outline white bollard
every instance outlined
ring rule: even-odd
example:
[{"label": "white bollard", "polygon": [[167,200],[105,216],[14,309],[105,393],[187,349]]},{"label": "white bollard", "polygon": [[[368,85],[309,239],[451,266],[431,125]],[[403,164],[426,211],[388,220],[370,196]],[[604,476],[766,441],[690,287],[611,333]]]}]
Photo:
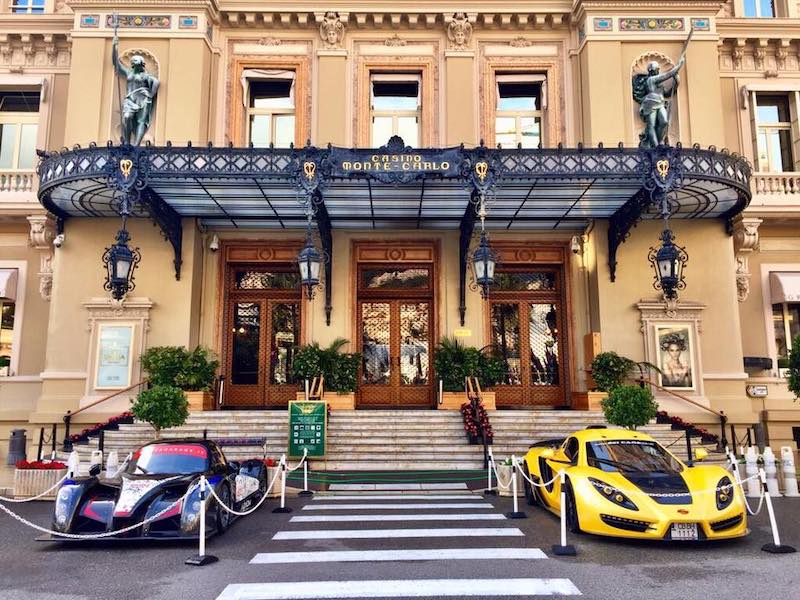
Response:
[{"label": "white bollard", "polygon": [[90,461],[90,468],[95,465],[103,466],[103,452],[99,450],[93,450],[91,454]]},{"label": "white bollard", "polygon": [[281,487],[281,496],[280,507],[277,507],[271,512],[276,513],[288,513],[293,512],[291,508],[285,506],[285,502],[286,482],[287,474],[286,455],[284,454],[281,458],[280,462],[282,486]]},{"label": "white bollard", "polygon": [[745,460],[746,462],[745,471],[747,479],[747,489],[746,496],[750,498],[759,498],[761,494],[759,482],[755,480],[754,476],[758,474],[758,463],[757,465],[758,456],[755,447],[751,446],[747,448],[745,455]]},{"label": "white bollard", "polygon": [[199,550],[198,555],[191,557],[185,561],[185,564],[196,566],[202,566],[215,562],[219,559],[215,556],[207,555],[205,551],[206,541],[206,513],[207,491],[207,482],[205,476],[201,475],[199,484],[200,488],[199,497],[200,501],[199,530]]},{"label": "white bollard", "polygon": [[565,486],[566,482],[565,471],[559,471],[560,491],[560,544],[554,544],[552,548],[555,555],[560,556],[575,556],[577,553],[575,547],[567,544],[566,533],[566,499]]},{"label": "white bollard", "polygon": [[779,484],[777,478],[777,469],[776,458],[773,452],[769,446],[766,446],[763,453],[764,467],[764,472],[766,473],[767,481],[767,485],[769,492],[772,497],[780,497]]},{"label": "white bollard", "polygon": [[119,470],[119,465],[118,452],[113,450],[108,453],[106,461],[105,472],[105,476],[109,478],[114,478],[117,474]]},{"label": "white bollard", "polygon": [[516,457],[513,454],[511,458],[512,462],[512,485],[513,507],[513,511],[509,513],[506,513],[506,517],[510,519],[520,519],[527,518],[526,513],[519,510],[518,499],[518,491],[517,478],[518,480],[517,469],[519,468]]},{"label": "white bollard", "polygon": [[312,496],[313,492],[308,489],[308,453],[307,448],[304,448],[303,461],[304,488],[299,494],[301,496]]},{"label": "white bollard", "polygon": [[70,454],[68,460],[67,466],[68,474],[68,478],[73,478],[79,476],[80,464],[80,458],[79,453],[74,449]]},{"label": "white bollard", "polygon": [[797,475],[794,459],[794,453],[791,447],[785,446],[781,448],[781,459],[784,484],[784,495],[787,497],[799,497]]},{"label": "white bollard", "polygon": [[487,481],[487,488],[482,492],[486,495],[497,495],[498,491],[493,488],[492,481],[492,471],[494,464],[494,460],[491,445],[488,449]]},{"label": "white bollard", "polygon": [[780,539],[770,493],[768,487],[768,482],[766,473],[764,469],[759,469],[759,477],[764,495],[772,532],[773,539],[773,543],[769,543],[762,546],[762,551],[770,553],[793,553],[797,551],[794,547],[786,545],[782,545]]}]

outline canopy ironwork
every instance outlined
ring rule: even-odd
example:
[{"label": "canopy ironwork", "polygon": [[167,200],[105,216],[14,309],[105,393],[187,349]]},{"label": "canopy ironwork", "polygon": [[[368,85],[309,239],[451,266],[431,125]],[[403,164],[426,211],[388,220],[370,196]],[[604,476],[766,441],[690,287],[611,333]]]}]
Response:
[{"label": "canopy ironwork", "polygon": [[[475,223],[477,198],[487,199],[486,227],[491,230],[581,231],[592,219],[609,219],[609,265],[612,282],[616,271],[616,250],[640,219],[659,218],[659,207],[652,195],[655,188],[668,195],[672,219],[716,218],[728,223],[750,203],[750,166],[743,157],[714,149],[667,147],[648,149],[618,147],[592,147],[531,149],[473,148],[414,149],[405,146],[400,138],[379,149],[350,149],[334,147],[272,148],[199,147],[111,145],[39,153],[39,202],[59,219],[118,216],[123,196],[133,197],[133,216],[154,219],[174,249],[176,278],[181,277],[181,218],[196,218],[210,228],[304,229],[306,202],[312,202],[324,250],[332,257],[332,229],[459,229],[461,234],[461,314],[465,312],[466,263]],[[330,286],[326,286],[326,309],[330,316]],[[325,265],[329,281],[331,266]]]}]

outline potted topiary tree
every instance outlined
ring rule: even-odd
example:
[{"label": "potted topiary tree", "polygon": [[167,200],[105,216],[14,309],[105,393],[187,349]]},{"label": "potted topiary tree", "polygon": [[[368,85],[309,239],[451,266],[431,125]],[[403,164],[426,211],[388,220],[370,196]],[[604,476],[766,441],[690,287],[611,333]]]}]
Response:
[{"label": "potted topiary tree", "polygon": [[185,348],[177,346],[161,346],[149,348],[142,354],[141,363],[148,376],[151,385],[160,385],[173,386],[185,391],[190,411],[213,410],[214,406],[212,388],[219,362],[213,358],[209,350],[199,346],[190,351]]},{"label": "potted topiary tree", "polygon": [[795,395],[795,400],[800,399],[800,334],[792,341],[792,350],[791,350],[788,358],[787,375],[787,382],[789,390]]},{"label": "potted topiary tree", "polygon": [[[331,409],[355,409],[355,392],[357,387],[358,371],[361,361],[361,353],[345,353],[340,350],[350,342],[343,338],[336,338],[327,348],[321,348],[317,342],[298,347],[295,353],[292,365],[292,376],[303,386],[306,379],[310,382],[321,374],[324,378],[324,394],[323,398]],[[297,393],[297,400],[305,399],[305,391]]]},{"label": "potted topiary tree", "polygon": [[[438,408],[448,410],[458,410],[467,400],[465,389],[465,381],[467,377],[473,376],[478,377],[482,390],[496,384],[502,379],[503,369],[502,360],[496,356],[491,345],[481,350],[465,345],[456,338],[444,337],[434,351],[434,368],[437,378],[442,381],[442,398]],[[482,398],[484,407],[488,409],[495,409],[495,393],[490,391],[483,391]]]},{"label": "potted topiary tree", "polygon": [[656,417],[658,407],[649,388],[636,385],[618,385],[610,390],[606,399],[602,400],[601,404],[606,420],[611,424],[635,430],[637,427],[644,426]]},{"label": "potted topiary tree", "polygon": [[636,361],[612,351],[597,354],[591,363],[590,378],[594,384],[592,389],[584,393],[577,393],[575,408],[587,410],[600,410],[602,401],[607,398],[610,391],[636,376],[643,377],[647,371],[652,370],[660,372],[657,366],[645,361]]},{"label": "potted topiary tree", "polygon": [[183,425],[187,420],[189,413],[189,407],[184,391],[177,387],[159,384],[142,391],[134,402],[131,411],[138,420],[150,423],[155,431],[155,437],[159,439],[162,429]]}]

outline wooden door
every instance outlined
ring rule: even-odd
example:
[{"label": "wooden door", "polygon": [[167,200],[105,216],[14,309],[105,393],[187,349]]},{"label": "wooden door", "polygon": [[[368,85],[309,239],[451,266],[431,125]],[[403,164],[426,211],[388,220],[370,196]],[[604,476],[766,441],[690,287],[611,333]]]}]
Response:
[{"label": "wooden door", "polygon": [[432,398],[432,303],[428,299],[407,299],[369,300],[359,302],[358,318],[361,325],[360,348],[362,355],[362,366],[360,376],[359,407],[426,408],[431,406]]},{"label": "wooden door", "polygon": [[237,267],[229,273],[225,315],[225,338],[223,364],[227,382],[222,405],[228,408],[243,408],[286,407],[297,391],[297,386],[291,374],[292,362],[296,345],[300,345],[301,315],[301,298],[296,274],[292,270],[260,267]]},{"label": "wooden door", "polygon": [[566,366],[566,335],[561,270],[538,268],[498,271],[498,292],[493,292],[489,304],[490,339],[496,353],[502,358],[505,365],[504,382],[495,388],[497,407],[509,408],[552,407],[566,404],[568,370]]}]

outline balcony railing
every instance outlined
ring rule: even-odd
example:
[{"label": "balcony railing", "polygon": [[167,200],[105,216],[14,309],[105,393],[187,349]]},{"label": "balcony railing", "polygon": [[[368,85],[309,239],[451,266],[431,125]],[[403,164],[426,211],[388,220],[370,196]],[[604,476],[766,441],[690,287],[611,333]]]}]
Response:
[{"label": "balcony railing", "polygon": [[37,178],[35,171],[0,170],[0,192],[35,192],[37,188],[36,183]]},{"label": "balcony railing", "polygon": [[752,175],[753,194],[800,194],[800,172],[754,172]]}]

